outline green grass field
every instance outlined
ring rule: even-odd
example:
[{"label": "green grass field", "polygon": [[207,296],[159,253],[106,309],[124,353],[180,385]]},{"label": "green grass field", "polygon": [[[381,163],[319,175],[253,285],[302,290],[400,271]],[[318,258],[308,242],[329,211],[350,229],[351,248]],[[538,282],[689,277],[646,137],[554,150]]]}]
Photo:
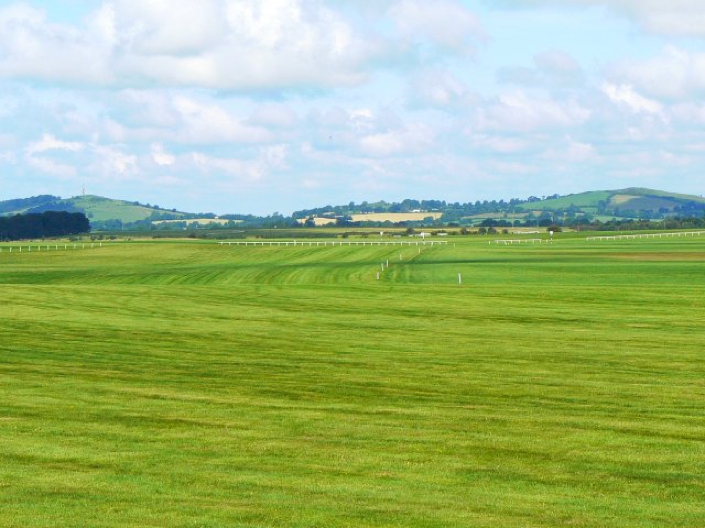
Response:
[{"label": "green grass field", "polygon": [[367,526],[442,527],[702,527],[705,511],[705,238],[589,243],[575,237],[550,245],[494,246],[476,238],[456,238],[443,247],[228,247],[197,241],[117,242],[86,250],[0,253],[0,435],[0,527],[363,527]]}]

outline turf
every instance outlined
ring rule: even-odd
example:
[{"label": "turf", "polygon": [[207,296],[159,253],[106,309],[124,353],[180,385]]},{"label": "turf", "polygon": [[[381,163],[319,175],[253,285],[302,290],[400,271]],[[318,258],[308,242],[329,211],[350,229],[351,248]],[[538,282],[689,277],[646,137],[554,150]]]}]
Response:
[{"label": "turf", "polygon": [[494,526],[517,527],[574,526],[624,527],[701,526],[705,513],[705,381],[704,239],[591,243],[576,238],[551,245],[501,247],[463,238],[440,247],[229,247],[197,242],[112,243],[86,250],[0,254],[0,380],[0,526],[64,526],[307,526]]}]

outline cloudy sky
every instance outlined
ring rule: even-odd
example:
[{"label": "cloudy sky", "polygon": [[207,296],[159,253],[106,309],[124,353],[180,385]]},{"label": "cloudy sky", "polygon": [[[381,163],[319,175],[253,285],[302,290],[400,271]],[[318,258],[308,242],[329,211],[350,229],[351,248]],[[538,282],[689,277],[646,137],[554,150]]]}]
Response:
[{"label": "cloudy sky", "polygon": [[639,186],[701,195],[705,173],[705,2],[701,0],[141,0],[0,0],[0,200],[48,193],[70,198],[83,192],[197,212],[270,214],[329,204],[410,198],[469,201]]}]

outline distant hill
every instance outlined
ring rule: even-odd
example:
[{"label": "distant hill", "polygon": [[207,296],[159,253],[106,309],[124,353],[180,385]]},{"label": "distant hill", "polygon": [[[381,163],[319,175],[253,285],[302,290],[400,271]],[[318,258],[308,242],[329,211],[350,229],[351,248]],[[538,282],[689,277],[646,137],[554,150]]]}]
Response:
[{"label": "distant hill", "polygon": [[397,203],[379,202],[331,206],[294,212],[293,217],[306,225],[318,225],[318,220],[333,221],[343,225],[350,225],[361,215],[372,213],[392,213],[401,218],[409,212],[424,218],[424,223],[428,223],[428,217],[442,213],[436,223],[440,225],[479,226],[530,226],[549,225],[553,223],[568,224],[630,220],[661,220],[677,217],[687,218],[692,217],[702,218],[705,214],[705,199],[699,196],[677,194],[645,188],[627,188],[616,190],[594,191],[564,196],[538,197],[533,196],[526,199],[497,200],[462,203],[433,200],[406,200]]},{"label": "distant hill", "polygon": [[705,198],[699,196],[678,194],[644,188],[628,188],[619,190],[605,191],[594,191],[546,199],[531,203],[530,207],[535,210],[545,210],[550,211],[565,210],[572,207],[588,212],[620,216],[635,216],[619,214],[625,211],[650,211],[666,214],[694,207],[705,205]]},{"label": "distant hill", "polygon": [[568,226],[635,220],[667,220],[677,218],[705,218],[705,197],[679,194],[644,188],[626,188],[615,190],[593,191],[563,196],[537,197],[522,199],[479,201],[463,203],[440,200],[422,200],[406,199],[400,202],[365,202],[295,211],[288,219],[279,215],[264,217],[234,214],[217,216],[211,213],[191,213],[161,208],[157,206],[90,195],[65,199],[49,195],[0,201],[0,216],[51,211],[82,212],[88,217],[93,230],[144,229],[189,229],[227,227],[251,227],[295,225],[316,226],[335,224],[348,227],[361,226],[401,226],[410,227],[418,225],[485,227],[547,226],[555,223]]},{"label": "distant hill", "polygon": [[42,195],[29,198],[0,201],[0,216],[10,216],[15,214],[38,213],[50,211],[82,212],[87,216],[93,228],[112,227],[140,222],[150,222],[154,220],[170,220],[198,216],[188,213],[181,212],[174,210],[168,210],[146,204],[113,199],[92,195],[87,195],[64,199],[56,196]]}]

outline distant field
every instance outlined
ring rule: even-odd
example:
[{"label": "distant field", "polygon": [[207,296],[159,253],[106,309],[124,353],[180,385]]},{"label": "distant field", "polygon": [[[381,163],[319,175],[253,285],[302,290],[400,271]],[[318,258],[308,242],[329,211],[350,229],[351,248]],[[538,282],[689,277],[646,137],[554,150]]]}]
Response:
[{"label": "distant field", "polygon": [[[322,226],[336,225],[337,224],[337,220],[335,218],[317,217],[315,219],[314,217],[314,222],[317,227]],[[303,219],[299,222],[303,224],[305,221],[305,219]]]},{"label": "distant field", "polygon": [[612,194],[610,191],[597,191],[593,192],[570,195],[554,199],[548,199],[541,202],[536,202],[524,205],[524,207],[536,209],[540,211],[544,209],[565,209],[571,206],[581,207],[579,208],[589,207],[594,208],[599,200],[608,200]]},{"label": "distant field", "polygon": [[[471,219],[500,219],[505,220],[526,219],[526,213],[483,213],[481,214],[471,215],[464,218]],[[538,211],[539,214],[542,211]]]},{"label": "distant field", "polygon": [[[439,212],[429,212],[427,213],[378,213],[356,214],[351,215],[352,222],[364,222],[368,221],[375,222],[384,222],[388,221],[393,223],[409,221],[421,221],[427,218],[439,219],[443,214]],[[335,218],[317,217],[314,220],[316,226],[324,226],[336,224],[337,220]],[[304,223],[306,219],[301,219],[300,223]]]},{"label": "distant field", "polygon": [[[188,225],[195,224],[203,226],[206,226],[210,224],[214,224],[225,225],[232,221],[231,220],[223,219],[179,219],[175,220],[159,220],[150,222],[154,225],[169,224],[180,223],[184,223],[184,222]],[[238,223],[242,221],[235,220],[231,222]]]},{"label": "distant field", "polygon": [[79,251],[0,252],[0,434],[0,527],[86,526],[113,527],[533,527],[700,527],[705,516],[705,306],[705,238],[590,242],[574,234],[552,244],[501,246],[486,243],[491,237],[452,237],[445,246],[287,247],[229,247],[202,241],[118,241]]},{"label": "distant field", "polygon": [[423,212],[421,213],[372,213],[351,215],[353,221],[358,222],[370,221],[379,222],[383,222],[388,221],[392,222],[415,221],[421,221],[427,218],[439,219],[443,214],[439,212]]}]

